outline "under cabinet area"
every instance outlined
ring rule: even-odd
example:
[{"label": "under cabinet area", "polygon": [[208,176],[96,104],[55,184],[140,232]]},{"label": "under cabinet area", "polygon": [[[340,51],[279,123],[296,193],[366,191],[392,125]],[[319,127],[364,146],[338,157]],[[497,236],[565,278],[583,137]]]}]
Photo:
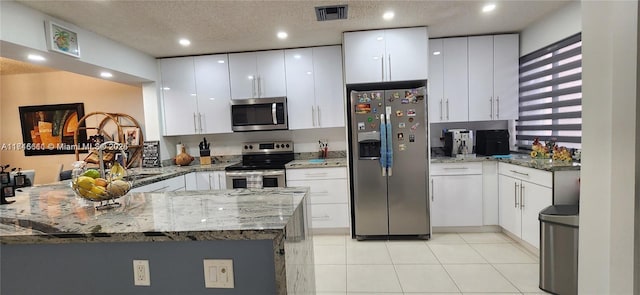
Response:
[{"label": "under cabinet area", "polygon": [[442,227],[451,226],[483,226],[483,189],[482,162],[476,162],[474,163],[453,163],[431,164],[431,171],[430,195],[431,205],[431,220],[432,226],[438,226]]},{"label": "under cabinet area", "polygon": [[552,205],[553,201],[553,194],[552,183],[553,173],[504,163],[499,163],[498,171],[499,175],[499,194],[500,198],[499,205],[500,225],[502,228],[536,248],[539,248],[539,230],[538,213],[546,207]]},{"label": "under cabinet area", "polygon": [[347,171],[346,167],[333,167],[331,168],[288,169],[286,171],[287,187],[309,187],[309,196],[311,204],[312,222],[311,228],[318,229],[348,229],[350,216],[348,194]]}]

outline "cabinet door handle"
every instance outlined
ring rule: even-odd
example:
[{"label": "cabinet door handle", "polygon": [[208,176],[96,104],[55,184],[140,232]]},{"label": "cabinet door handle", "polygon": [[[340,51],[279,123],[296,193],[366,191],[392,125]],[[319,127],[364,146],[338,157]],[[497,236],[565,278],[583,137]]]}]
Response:
[{"label": "cabinet door handle", "polygon": [[194,133],[197,133],[197,130],[196,117],[197,116],[195,112],[193,114],[193,119]]},{"label": "cabinet door handle", "polygon": [[305,176],[310,177],[322,177],[327,176],[327,173],[325,172],[321,172],[323,173],[305,173]]},{"label": "cabinet door handle", "polygon": [[449,110],[449,101],[447,98],[446,105],[446,109],[447,113],[446,111],[447,117],[446,115],[448,121],[450,119]]},{"label": "cabinet door handle", "polygon": [[489,100],[490,104],[490,118],[493,119],[493,100],[491,96]]},{"label": "cabinet door handle", "polygon": [[325,214],[321,216],[312,216],[312,219],[322,219],[327,220],[325,219],[330,219],[330,216],[327,214]]},{"label": "cabinet door handle", "polygon": [[389,53],[388,58],[388,80],[390,81],[392,80],[391,73],[391,56]]},{"label": "cabinet door handle", "polygon": [[150,191],[151,192],[159,192],[163,191],[171,186],[163,186],[163,187]]},{"label": "cabinet door handle", "polygon": [[442,169],[449,170],[457,170],[470,169],[467,167],[445,167]]},{"label": "cabinet door handle", "polygon": [[520,189],[520,208],[523,209],[524,209],[525,206],[524,201],[525,203],[524,188],[524,184],[521,184]]},{"label": "cabinet door handle", "polygon": [[319,107],[320,106],[316,106],[317,114],[316,113],[317,122],[317,126],[320,127],[321,127],[321,115]]},{"label": "cabinet door handle", "polygon": [[199,111],[198,113],[198,117],[199,129],[200,133],[203,133],[203,126],[202,119],[202,115]]},{"label": "cabinet door handle", "polygon": [[258,97],[262,97],[263,95],[261,88],[261,78],[259,75],[257,80],[258,90]]},{"label": "cabinet door handle", "polygon": [[253,98],[257,97],[256,92],[256,84],[257,78],[255,74],[252,77],[251,75],[252,85],[252,96]]},{"label": "cabinet door handle", "polygon": [[497,96],[496,101],[496,118],[499,119],[499,110],[500,112],[499,106],[500,108],[499,100],[499,96]]},{"label": "cabinet door handle", "polygon": [[509,170],[513,173],[514,173],[526,176],[528,177],[529,175],[528,173],[524,173],[513,170]]},{"label": "cabinet door handle", "polygon": [[518,208],[519,204],[518,203],[518,184],[516,183],[514,183],[514,200],[515,208]]},{"label": "cabinet door handle", "polygon": [[431,192],[432,202],[434,202],[434,182],[432,178],[431,180]]},{"label": "cabinet door handle", "polygon": [[315,108],[312,104],[312,126],[314,126],[315,128],[316,124],[316,117]]},{"label": "cabinet door handle", "polygon": [[440,119],[442,122],[443,118],[443,99],[441,99],[440,102]]},{"label": "cabinet door handle", "polygon": [[384,81],[384,55],[382,55],[381,58],[381,81]]}]

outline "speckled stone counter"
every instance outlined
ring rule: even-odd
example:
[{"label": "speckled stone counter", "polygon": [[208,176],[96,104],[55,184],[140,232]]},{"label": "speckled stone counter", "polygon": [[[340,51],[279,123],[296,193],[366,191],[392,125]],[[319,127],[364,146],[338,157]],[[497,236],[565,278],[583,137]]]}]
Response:
[{"label": "speckled stone counter", "polygon": [[510,158],[498,158],[482,156],[458,158],[448,157],[435,157],[431,158],[431,163],[452,163],[471,162],[494,161],[502,162],[521,166],[531,168],[543,170],[551,172],[557,171],[576,170],[580,170],[581,166],[580,163],[573,163],[555,162],[550,159],[531,159],[528,155],[520,154],[512,154]]},{"label": "speckled stone counter", "polygon": [[[16,203],[0,206],[0,245],[9,253],[31,249],[28,245],[101,245],[113,244],[115,250],[118,243],[135,243],[142,249],[166,242],[178,242],[170,245],[206,241],[239,241],[268,240],[272,241],[273,262],[275,266],[276,291],[264,294],[292,294],[295,289],[301,294],[314,289],[313,260],[313,247],[307,224],[311,224],[307,206],[307,188],[279,188],[151,193],[131,193],[118,199],[122,207],[99,211],[94,208],[95,203],[74,196],[66,181],[61,183],[26,188],[14,198]],[[165,167],[162,172],[170,173]],[[179,170],[185,168],[170,168]]]},{"label": "speckled stone counter", "polygon": [[346,158],[328,158],[326,159],[305,159],[295,160],[290,162],[285,165],[286,169],[294,169],[315,168],[341,167],[348,167],[348,162]]},{"label": "speckled stone counter", "polygon": [[194,172],[217,171],[224,171],[226,167],[237,163],[239,162],[227,162],[223,163],[219,163],[208,165],[197,165],[193,164],[188,166],[169,166],[157,168],[136,168],[128,169],[127,173],[133,178],[137,180],[132,183],[134,188],[146,185],[178,176],[188,174]]}]

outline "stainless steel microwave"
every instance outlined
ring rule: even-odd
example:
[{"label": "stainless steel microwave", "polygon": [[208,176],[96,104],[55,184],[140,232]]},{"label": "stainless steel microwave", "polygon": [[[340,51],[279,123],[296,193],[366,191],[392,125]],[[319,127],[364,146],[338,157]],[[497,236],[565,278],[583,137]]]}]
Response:
[{"label": "stainless steel microwave", "polygon": [[274,130],[288,130],[288,125],[287,104],[286,97],[276,97],[274,98],[262,98],[248,99],[232,100],[231,107],[232,131],[251,131]]}]

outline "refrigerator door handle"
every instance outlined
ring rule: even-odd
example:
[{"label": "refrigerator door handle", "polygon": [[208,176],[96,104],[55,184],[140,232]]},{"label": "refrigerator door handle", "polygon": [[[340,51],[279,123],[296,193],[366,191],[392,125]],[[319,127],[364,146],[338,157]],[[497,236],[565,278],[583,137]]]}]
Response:
[{"label": "refrigerator door handle", "polygon": [[387,168],[388,176],[392,176],[393,156],[393,133],[391,121],[390,114],[387,114],[386,123],[386,136],[387,136],[385,144],[387,145]]},{"label": "refrigerator door handle", "polygon": [[432,177],[431,182],[431,197],[433,203],[434,201],[434,182]]}]

